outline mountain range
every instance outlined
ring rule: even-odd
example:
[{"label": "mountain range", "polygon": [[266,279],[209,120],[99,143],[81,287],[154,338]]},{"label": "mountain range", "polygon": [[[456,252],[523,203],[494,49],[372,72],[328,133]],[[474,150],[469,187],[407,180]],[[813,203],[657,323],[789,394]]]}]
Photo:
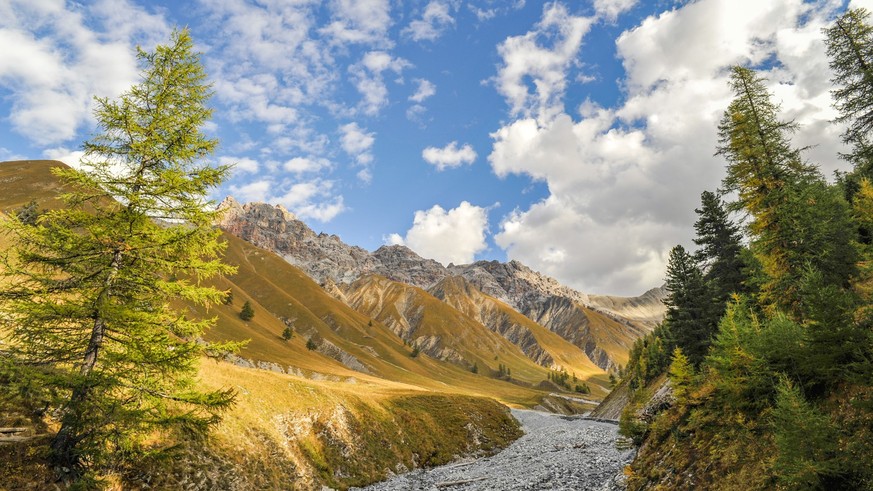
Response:
[{"label": "mountain range", "polygon": [[458,353],[444,345],[445,339],[434,333],[427,334],[419,328],[432,325],[425,315],[437,315],[432,309],[446,310],[446,306],[430,303],[428,309],[423,308],[427,300],[436,298],[464,315],[463,320],[452,319],[457,326],[471,319],[518,346],[530,358],[545,367],[563,367],[541,344],[536,334],[544,328],[576,346],[601,370],[612,370],[624,363],[633,341],[651,330],[663,318],[665,290],[661,287],[652,289],[638,297],[617,297],[585,294],[563,285],[554,279],[532,270],[520,262],[481,261],[466,265],[443,265],[433,260],[423,258],[407,247],[399,245],[383,246],[371,253],[359,247],[346,244],[336,235],[315,232],[282,206],[263,203],[242,204],[228,196],[218,207],[225,212],[219,225],[222,229],[256,246],[273,252],[300,269],[335,297],[359,311],[384,322],[399,336],[438,358],[460,360]]}]

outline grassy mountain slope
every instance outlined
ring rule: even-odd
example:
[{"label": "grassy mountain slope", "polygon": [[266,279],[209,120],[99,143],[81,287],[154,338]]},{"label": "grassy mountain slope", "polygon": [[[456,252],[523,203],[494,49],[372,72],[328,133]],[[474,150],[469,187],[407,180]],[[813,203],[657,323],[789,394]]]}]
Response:
[{"label": "grassy mountain slope", "polygon": [[472,318],[446,304],[422,289],[393,281],[377,275],[371,275],[362,278],[351,285],[346,293],[349,303],[357,310],[371,316],[380,323],[390,327],[396,334],[432,357],[446,360],[468,369],[476,365],[481,374],[496,373],[500,363],[510,368],[513,379],[535,384],[547,379],[547,369],[534,363],[516,346],[504,338],[496,334]]},{"label": "grassy mountain slope", "polygon": [[[562,402],[543,390],[489,376],[500,362],[512,367],[513,376],[535,383],[546,378],[546,370],[532,362],[515,346],[422,290],[415,294],[427,299],[426,319],[442,319],[442,324],[429,321],[421,333],[458,340],[451,329],[460,325],[472,335],[457,346],[458,352],[478,363],[482,370],[476,375],[466,367],[425,356],[411,357],[411,348],[385,324],[360,313],[340,301],[280,257],[227,234],[226,261],[239,267],[235,275],[215,280],[216,287],[233,292],[233,303],[204,309],[190,307],[195,313],[217,317],[217,326],[208,333],[206,340],[250,340],[239,356],[271,371],[245,368],[222,362],[204,361],[200,379],[209,387],[234,387],[239,393],[238,402],[206,443],[178,441],[183,453],[170,461],[138,463],[133,474],[112,477],[126,490],[147,479],[153,488],[228,489],[259,489],[270,488],[319,489],[322,483],[341,488],[382,478],[388,473],[420,465],[439,463],[469,451],[486,451],[506,444],[518,435],[516,425],[495,400],[515,406],[533,407],[547,399],[549,408]],[[0,162],[0,212],[11,213],[34,198],[41,209],[58,206],[59,186],[48,169],[61,163],[47,161]],[[0,407],[0,426],[27,424],[37,436],[25,443],[0,449],[0,461],[9,462],[0,472],[0,482],[32,484],[51,475],[41,461],[53,426],[14,409]],[[240,307],[247,299],[255,308],[255,317],[246,323],[239,316]],[[294,327],[294,337],[286,342],[280,335],[288,324]],[[159,446],[174,443],[157,434],[154,443]],[[312,351],[305,346],[310,338],[318,346]]]},{"label": "grassy mountain slope", "polygon": [[516,344],[531,358],[548,368],[563,369],[583,379],[592,379],[603,387],[607,384],[606,373],[592,362],[581,349],[555,333],[534,322],[499,300],[483,293],[461,276],[449,276],[429,290],[436,297]]}]

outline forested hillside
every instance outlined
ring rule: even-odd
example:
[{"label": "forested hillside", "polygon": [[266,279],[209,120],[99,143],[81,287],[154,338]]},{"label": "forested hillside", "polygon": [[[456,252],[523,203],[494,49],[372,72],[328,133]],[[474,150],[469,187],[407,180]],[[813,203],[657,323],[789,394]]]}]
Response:
[{"label": "forested hillside", "polygon": [[[630,489],[873,489],[873,282],[873,31],[867,11],[849,10],[826,30],[836,106],[846,129],[842,137],[852,150],[843,156],[854,168],[830,183],[790,140],[797,124],[779,119],[779,104],[755,70],[733,67],[730,85],[735,97],[720,120],[718,153],[728,164],[721,190],[703,193],[695,226],[697,251],[687,251],[679,245],[671,251],[667,274],[667,318],[652,334],[636,342],[622,377],[634,393],[622,416],[622,431],[642,446],[629,472]],[[666,371],[672,390],[672,398],[648,401]]]}]

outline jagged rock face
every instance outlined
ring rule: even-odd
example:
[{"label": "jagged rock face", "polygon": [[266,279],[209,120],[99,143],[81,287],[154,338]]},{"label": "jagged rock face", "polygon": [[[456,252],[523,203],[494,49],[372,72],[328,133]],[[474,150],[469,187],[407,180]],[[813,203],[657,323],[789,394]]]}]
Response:
[{"label": "jagged rock face", "polygon": [[481,261],[468,265],[451,267],[451,273],[462,276],[484,293],[495,297],[521,311],[527,306],[543,302],[550,297],[564,297],[583,304],[588,304],[588,295],[577,291],[561,284],[556,280],[532,270],[520,262],[514,260],[507,263],[501,263],[497,261]]},{"label": "jagged rock face", "polygon": [[447,269],[439,263],[431,259],[424,259],[407,247],[398,245],[380,247],[371,255],[375,261],[375,273],[392,280],[426,289],[438,282],[448,274]]},{"label": "jagged rock face", "polygon": [[554,363],[554,359],[538,342],[530,329],[513,320],[511,315],[505,310],[492,298],[485,295],[460,276],[451,276],[443,279],[429,290],[432,295],[477,321],[491,330],[499,334],[520,348],[526,356],[541,366],[552,367]]},{"label": "jagged rock face", "polygon": [[376,264],[370,253],[359,247],[345,245],[336,235],[316,234],[309,227],[280,205],[275,206],[264,203],[249,203],[241,205],[229,196],[218,207],[225,212],[218,225],[225,230],[257,246],[274,252],[282,256],[290,263],[300,268],[320,284],[329,279],[335,282],[348,283],[364,274],[374,271]]}]

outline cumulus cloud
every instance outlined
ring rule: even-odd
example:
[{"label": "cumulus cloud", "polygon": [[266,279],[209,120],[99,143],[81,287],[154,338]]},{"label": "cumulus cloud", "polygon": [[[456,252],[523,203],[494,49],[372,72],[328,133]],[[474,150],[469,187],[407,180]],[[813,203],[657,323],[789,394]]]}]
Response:
[{"label": "cumulus cloud", "polygon": [[245,173],[256,174],[260,169],[260,164],[254,159],[243,157],[221,156],[218,160],[219,165],[232,165],[235,173]]},{"label": "cumulus cloud", "polygon": [[55,145],[72,139],[78,131],[92,124],[93,95],[115,97],[137,80],[137,66],[133,49],[136,44],[150,46],[167,35],[170,29],[164,19],[126,1],[112,2],[103,0],[75,9],[67,9],[63,3],[13,0],[4,4],[0,18],[0,45],[10,48],[0,50],[0,87],[11,93],[11,111],[8,117],[14,130],[37,145]]},{"label": "cumulus cloud", "polygon": [[387,36],[387,32],[392,23],[390,12],[390,4],[388,0],[334,0],[329,4],[333,19],[328,25],[320,29],[322,33],[331,38],[334,42],[343,44],[378,43],[390,46],[390,41]]},{"label": "cumulus cloud", "polygon": [[453,141],[443,148],[433,147],[427,147],[422,152],[422,158],[428,163],[435,166],[437,170],[442,171],[448,168],[454,168],[466,164],[471,164],[475,161],[477,154],[470,144],[465,144],[459,148],[456,141]]},{"label": "cumulus cloud", "polygon": [[339,127],[341,135],[340,139],[343,150],[349,155],[353,157],[358,165],[364,167],[358,172],[357,176],[360,180],[366,183],[370,182],[372,177],[370,166],[373,160],[372,148],[375,142],[375,133],[369,132],[359,126],[355,121]]},{"label": "cumulus cloud", "polygon": [[411,64],[402,58],[392,57],[389,53],[382,51],[371,51],[364,54],[360,62],[349,67],[349,72],[354,80],[356,88],[362,97],[359,107],[364,114],[372,116],[378,114],[381,109],[388,104],[388,90],[384,80],[383,72],[391,71],[398,75]]},{"label": "cumulus cloud", "polygon": [[638,0],[593,0],[594,7],[597,14],[611,21],[616,20],[618,16],[634,7],[638,2]]},{"label": "cumulus cloud", "polygon": [[81,168],[81,161],[84,156],[84,151],[78,150],[72,150],[65,147],[56,147],[47,149],[43,152],[43,156],[47,159],[60,161],[74,168]]},{"label": "cumulus cloud", "polygon": [[[576,61],[583,39],[594,19],[572,15],[564,5],[557,2],[545,5],[541,19],[533,29],[524,35],[509,37],[497,46],[502,63],[494,80],[499,93],[505,97],[511,109],[511,115],[534,116],[547,119],[564,110],[562,97],[566,88],[567,71]],[[529,89],[530,84],[534,86],[533,94]],[[540,41],[546,41],[550,45],[543,45]]]},{"label": "cumulus cloud", "polygon": [[298,174],[312,172],[317,172],[331,167],[331,164],[329,160],[322,158],[296,157],[288,160],[281,166],[285,171]]},{"label": "cumulus cloud", "polygon": [[436,41],[448,27],[454,25],[455,21],[451,14],[451,6],[447,1],[431,0],[426,6],[421,18],[413,20],[401,33],[408,36],[415,41]]},{"label": "cumulus cloud", "polygon": [[374,159],[370,151],[375,141],[375,133],[367,133],[366,129],[360,127],[356,122],[352,122],[340,127],[341,137],[341,144],[344,151],[355,158],[358,163],[365,164],[369,163]]},{"label": "cumulus cloud", "polygon": [[431,82],[425,79],[414,79],[418,83],[418,87],[413,95],[409,97],[409,100],[420,103],[436,94],[436,86]]},{"label": "cumulus cloud", "polygon": [[[829,17],[831,5],[811,4],[798,0],[701,0],[644,20],[640,25],[623,33],[617,41],[618,54],[626,71],[626,95],[616,107],[603,107],[586,100],[574,114],[560,113],[544,119],[531,114],[510,122],[492,133],[493,147],[488,159],[496,175],[522,174],[547,184],[550,196],[526,209],[518,209],[504,218],[494,241],[512,257],[583,291],[635,295],[663,282],[667,252],[677,241],[690,248],[699,193],[719,187],[725,162],[713,156],[717,138],[717,123],[732,96],[727,87],[728,66],[735,64],[762,66],[777,100],[781,100],[784,119],[795,119],[806,128],[794,137],[799,146],[820,144],[807,156],[821,163],[826,173],[836,168],[840,129],[827,123],[835,114],[830,106],[827,62],[821,43],[821,29]],[[810,141],[823,135],[828,141]]]},{"label": "cumulus cloud", "polygon": [[413,226],[406,233],[405,238],[396,233],[387,236],[386,243],[406,245],[424,257],[433,259],[445,265],[452,264],[467,264],[473,262],[476,254],[487,249],[486,234],[488,227],[487,209],[473,205],[464,200],[459,206],[447,211],[437,204],[428,210],[415,211]]}]

